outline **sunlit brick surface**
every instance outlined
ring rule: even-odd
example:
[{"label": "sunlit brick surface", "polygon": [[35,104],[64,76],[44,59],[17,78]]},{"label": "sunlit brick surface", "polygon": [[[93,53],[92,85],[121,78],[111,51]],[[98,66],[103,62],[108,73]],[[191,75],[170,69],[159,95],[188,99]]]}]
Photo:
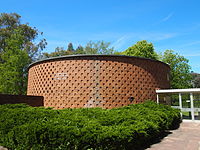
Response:
[{"label": "sunlit brick surface", "polygon": [[[44,96],[44,106],[49,107],[53,107],[57,109],[66,108],[93,107],[111,108],[123,106],[132,103],[138,103],[150,99],[156,100],[155,89],[160,88],[162,89],[169,88],[169,66],[161,62],[143,58],[123,56],[107,55],[79,55],[77,56],[71,56],[54,58],[34,63],[29,67],[28,88],[28,95]],[[134,98],[133,102],[130,102],[130,97]]]}]

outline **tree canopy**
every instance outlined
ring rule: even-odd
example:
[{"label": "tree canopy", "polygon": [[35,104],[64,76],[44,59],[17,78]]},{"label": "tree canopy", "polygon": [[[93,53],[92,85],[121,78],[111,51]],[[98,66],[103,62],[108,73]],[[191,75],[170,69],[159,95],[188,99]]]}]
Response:
[{"label": "tree canopy", "polygon": [[58,56],[71,55],[72,53],[73,52],[64,49],[64,47],[56,47],[55,51],[50,53],[44,52],[46,53],[43,53],[41,57],[43,58],[58,57]]},{"label": "tree canopy", "polygon": [[80,45],[76,48],[76,49],[74,53],[75,54],[85,54],[84,47]]},{"label": "tree canopy", "polygon": [[137,43],[130,47],[122,53],[129,56],[137,56],[146,58],[157,59],[157,54],[154,50],[154,47],[152,43],[149,43],[145,40],[141,40],[143,41],[138,41]]},{"label": "tree canopy", "polygon": [[33,61],[37,59],[41,51],[45,46],[47,44],[45,39],[40,40],[37,44],[35,44],[35,40],[38,36],[42,34],[35,27],[31,27],[27,24],[22,24],[20,20],[21,16],[15,13],[1,13],[0,16],[0,93],[15,94],[24,94],[26,93],[27,81],[27,68],[29,64]]},{"label": "tree canopy", "polygon": [[162,56],[161,57],[161,61],[165,62],[165,63],[169,64],[169,65],[171,69],[170,82],[171,80],[171,88],[176,89],[186,88],[190,88],[192,86],[191,83],[192,77],[190,73],[190,69],[191,69],[190,65],[188,64],[189,60],[182,56],[177,53],[173,53],[175,52],[172,50],[166,50]]},{"label": "tree canopy", "polygon": [[75,51],[73,47],[73,45],[74,44],[70,43],[68,45],[67,51],[71,52],[72,53]]},{"label": "tree canopy", "polygon": [[95,42],[89,41],[85,47],[85,48],[84,50],[86,54],[105,54],[109,55],[107,54],[112,54],[114,53],[114,49],[113,47],[109,48],[110,44],[109,42],[99,41]]},{"label": "tree canopy", "polygon": [[194,88],[200,88],[200,74],[198,73],[191,72],[193,73],[191,73],[192,77],[192,83]]},{"label": "tree canopy", "polygon": [[60,56],[70,55],[79,54],[105,54],[109,55],[110,54],[114,54],[114,49],[112,46],[110,49],[110,44],[109,42],[99,41],[96,42],[90,41],[86,44],[86,46],[84,47],[80,45],[74,50],[73,45],[74,44],[70,43],[69,42],[68,47],[65,51],[64,47],[57,47],[54,52],[48,53],[43,53],[43,58],[46,58]]},{"label": "tree canopy", "polygon": [[[190,70],[191,68],[189,64],[188,65],[189,60],[184,57],[179,55],[178,53],[174,53],[174,51],[172,50],[166,50],[163,54],[159,55],[155,52],[154,47],[152,43],[148,43],[147,41],[143,40],[144,41],[139,41],[131,47],[130,47],[121,54],[123,54],[131,56],[136,56],[153,59],[162,61],[168,64],[170,64],[169,65],[171,69],[171,73],[170,78],[171,88],[190,88],[191,86],[191,82],[192,76],[191,78]],[[197,79],[193,82],[197,82],[198,81]]]}]

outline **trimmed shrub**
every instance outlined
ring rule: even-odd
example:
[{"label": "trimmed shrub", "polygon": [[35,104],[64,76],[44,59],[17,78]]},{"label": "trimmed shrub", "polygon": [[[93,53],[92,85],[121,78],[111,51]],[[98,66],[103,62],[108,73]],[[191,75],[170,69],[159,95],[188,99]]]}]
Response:
[{"label": "trimmed shrub", "polygon": [[0,105],[0,145],[12,149],[22,150],[27,149],[45,150],[74,149],[110,149],[137,149],[151,142],[166,130],[176,128],[181,121],[180,111],[169,106],[158,104],[149,101],[141,104],[134,104],[124,107],[111,109],[91,108],[69,109],[57,110],[53,110],[49,108],[36,108],[21,104],[12,104]]}]

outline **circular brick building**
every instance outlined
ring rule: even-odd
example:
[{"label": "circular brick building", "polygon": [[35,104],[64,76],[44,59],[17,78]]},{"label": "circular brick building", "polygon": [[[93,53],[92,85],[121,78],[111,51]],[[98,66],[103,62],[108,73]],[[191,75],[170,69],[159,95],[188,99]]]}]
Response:
[{"label": "circular brick building", "polygon": [[164,89],[169,87],[169,75],[170,69],[168,65],[162,62],[144,58],[130,56],[110,55],[74,55],[72,56],[56,57],[39,61],[34,63],[29,66],[28,85],[27,95],[31,95],[44,96],[44,107],[53,107],[57,109],[66,108],[93,107],[111,108],[123,106],[132,103],[138,103],[150,99],[156,100],[156,95],[155,90],[159,88]]}]

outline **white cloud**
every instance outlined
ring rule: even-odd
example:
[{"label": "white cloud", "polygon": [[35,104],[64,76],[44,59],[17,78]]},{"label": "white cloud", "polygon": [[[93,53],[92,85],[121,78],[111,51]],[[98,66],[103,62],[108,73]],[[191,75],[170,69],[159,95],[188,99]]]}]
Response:
[{"label": "white cloud", "polygon": [[129,37],[130,36],[125,35],[119,38],[112,44],[111,43],[111,47],[114,47],[116,49],[120,49],[127,41]]},{"label": "white cloud", "polygon": [[[173,38],[179,34],[174,33],[170,33],[152,32],[130,32],[125,34],[117,33],[106,33],[94,34],[90,36],[94,40],[102,40],[102,39],[108,42],[112,42],[110,46],[115,48],[115,50],[119,50],[118,51],[127,47],[127,43],[128,44],[135,44],[131,42],[136,42],[142,40],[146,40],[150,42],[155,42],[168,39]],[[132,45],[128,45],[130,46]]]},{"label": "white cloud", "polygon": [[178,35],[175,33],[160,33],[154,32],[151,32],[147,33],[142,33],[137,36],[141,39],[153,41],[159,41],[172,38]]},{"label": "white cloud", "polygon": [[48,38],[47,39],[48,44],[46,50],[44,51],[54,51],[54,50],[57,46],[66,48],[69,42],[72,42],[75,49],[80,43],[83,47],[87,42],[91,41],[89,40],[96,41],[103,40],[107,42],[111,42],[111,44],[110,46],[116,48],[114,49],[119,51],[126,48],[131,45],[135,43],[132,42],[136,42],[142,40],[146,40],[150,42],[155,42],[172,38],[178,35],[176,33],[172,33],[154,32],[156,31],[148,32],[129,32],[125,33],[113,32],[93,33],[86,33],[85,35],[77,36],[77,33],[71,34],[73,33],[68,33],[58,34],[60,36],[52,36],[55,34],[61,32],[57,31],[59,32],[51,32],[51,36]]},{"label": "white cloud", "polygon": [[195,64],[197,65],[192,65],[192,68],[200,68],[200,64]]},{"label": "white cloud", "polygon": [[165,22],[169,20],[174,14],[172,11],[171,13],[170,13],[166,16],[158,21],[153,23],[153,25],[157,25],[163,22]]},{"label": "white cloud", "polygon": [[160,21],[163,22],[164,22],[168,20],[172,17],[174,13],[172,12],[169,14]]},{"label": "white cloud", "polygon": [[183,47],[195,45],[200,44],[200,41],[195,41],[182,45]]},{"label": "white cloud", "polygon": [[193,57],[200,56],[200,53],[196,53],[194,54],[184,54],[184,56],[189,57]]}]

